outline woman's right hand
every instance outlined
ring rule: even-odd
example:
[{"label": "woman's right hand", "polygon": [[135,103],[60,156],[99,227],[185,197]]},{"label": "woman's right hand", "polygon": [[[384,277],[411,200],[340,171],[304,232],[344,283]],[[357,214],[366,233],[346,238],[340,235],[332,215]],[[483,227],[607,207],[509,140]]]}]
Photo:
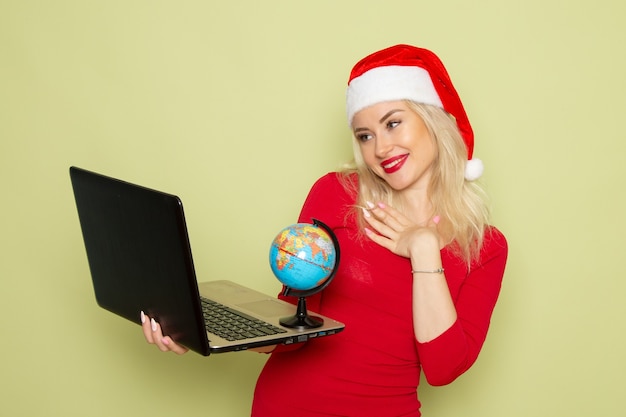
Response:
[{"label": "woman's right hand", "polygon": [[146,341],[151,344],[155,344],[161,351],[166,352],[170,351],[180,355],[186,353],[189,349],[174,342],[169,336],[163,336],[161,328],[158,322],[141,311],[140,315],[142,328]]}]

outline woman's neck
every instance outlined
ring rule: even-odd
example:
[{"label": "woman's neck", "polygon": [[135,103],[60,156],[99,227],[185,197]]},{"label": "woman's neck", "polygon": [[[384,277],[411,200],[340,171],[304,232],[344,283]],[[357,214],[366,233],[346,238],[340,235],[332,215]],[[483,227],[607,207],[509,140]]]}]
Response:
[{"label": "woman's neck", "polygon": [[434,213],[432,203],[426,190],[406,190],[403,192],[398,193],[398,196],[402,212],[408,217],[417,224],[422,225],[427,225],[437,213]]}]

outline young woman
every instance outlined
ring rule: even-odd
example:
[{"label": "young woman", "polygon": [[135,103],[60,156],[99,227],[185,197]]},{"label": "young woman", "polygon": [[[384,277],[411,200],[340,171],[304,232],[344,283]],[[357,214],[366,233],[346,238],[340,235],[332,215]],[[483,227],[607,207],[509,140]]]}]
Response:
[{"label": "young woman", "polygon": [[[474,140],[471,126],[456,92],[441,61],[429,50],[407,45],[396,45],[363,58],[352,70],[347,91],[348,120],[353,132],[354,165],[343,172],[326,174],[312,188],[301,211],[299,222],[318,219],[333,229],[341,246],[342,260],[331,286],[307,300],[309,309],[336,318],[347,325],[341,334],[296,345],[275,346],[256,384],[252,417],[311,416],[420,416],[417,392],[421,371],[431,385],[447,385],[467,370],[475,361],[484,342],[500,288],[507,257],[507,245],[504,236],[489,223],[489,211],[482,188],[474,181],[482,174],[482,164],[472,157]],[[183,353],[186,349],[161,334],[158,324],[143,316],[146,339],[163,349]]]}]

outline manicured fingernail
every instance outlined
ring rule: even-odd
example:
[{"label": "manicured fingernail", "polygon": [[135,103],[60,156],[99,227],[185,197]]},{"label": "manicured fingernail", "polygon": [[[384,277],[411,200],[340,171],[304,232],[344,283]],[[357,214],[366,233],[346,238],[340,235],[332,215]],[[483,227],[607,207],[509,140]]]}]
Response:
[{"label": "manicured fingernail", "polygon": [[372,202],[366,201],[366,205],[371,209],[375,208],[375,206]]},{"label": "manicured fingernail", "polygon": [[157,324],[154,318],[152,318],[151,321],[151,328],[154,333],[157,329]]},{"label": "manicured fingernail", "polygon": [[164,338],[160,341],[165,345],[166,345],[166,346],[170,344],[170,340],[168,338]]},{"label": "manicured fingernail", "polygon": [[441,216],[437,215],[435,216],[434,216],[432,220],[434,222],[432,223],[438,224],[440,221],[440,217]]},{"label": "manicured fingernail", "polygon": [[142,310],[140,314],[141,320],[142,325],[144,322],[145,324],[146,317],[144,312]]},{"label": "manicured fingernail", "polygon": [[372,216],[371,215],[367,209],[363,208],[362,209],[363,215],[368,218]]},{"label": "manicured fingernail", "polygon": [[365,233],[369,235],[371,235],[373,232],[368,228],[364,228]]},{"label": "manicured fingernail", "polygon": [[384,203],[380,202],[379,201],[378,206],[379,208],[384,209],[386,206]]}]

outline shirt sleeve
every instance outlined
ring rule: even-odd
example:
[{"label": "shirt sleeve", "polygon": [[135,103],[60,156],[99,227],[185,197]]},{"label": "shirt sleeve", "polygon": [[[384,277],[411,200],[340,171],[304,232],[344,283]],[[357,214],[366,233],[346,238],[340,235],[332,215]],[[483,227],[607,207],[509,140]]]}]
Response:
[{"label": "shirt sleeve", "polygon": [[457,319],[453,325],[438,337],[426,343],[416,342],[422,368],[427,381],[433,386],[449,384],[471,367],[476,360],[485,340],[493,311],[500,292],[501,285],[508,253],[508,246],[505,238],[496,228],[490,228],[485,237],[479,261],[474,264],[460,286],[458,293],[454,298],[457,315]]}]

